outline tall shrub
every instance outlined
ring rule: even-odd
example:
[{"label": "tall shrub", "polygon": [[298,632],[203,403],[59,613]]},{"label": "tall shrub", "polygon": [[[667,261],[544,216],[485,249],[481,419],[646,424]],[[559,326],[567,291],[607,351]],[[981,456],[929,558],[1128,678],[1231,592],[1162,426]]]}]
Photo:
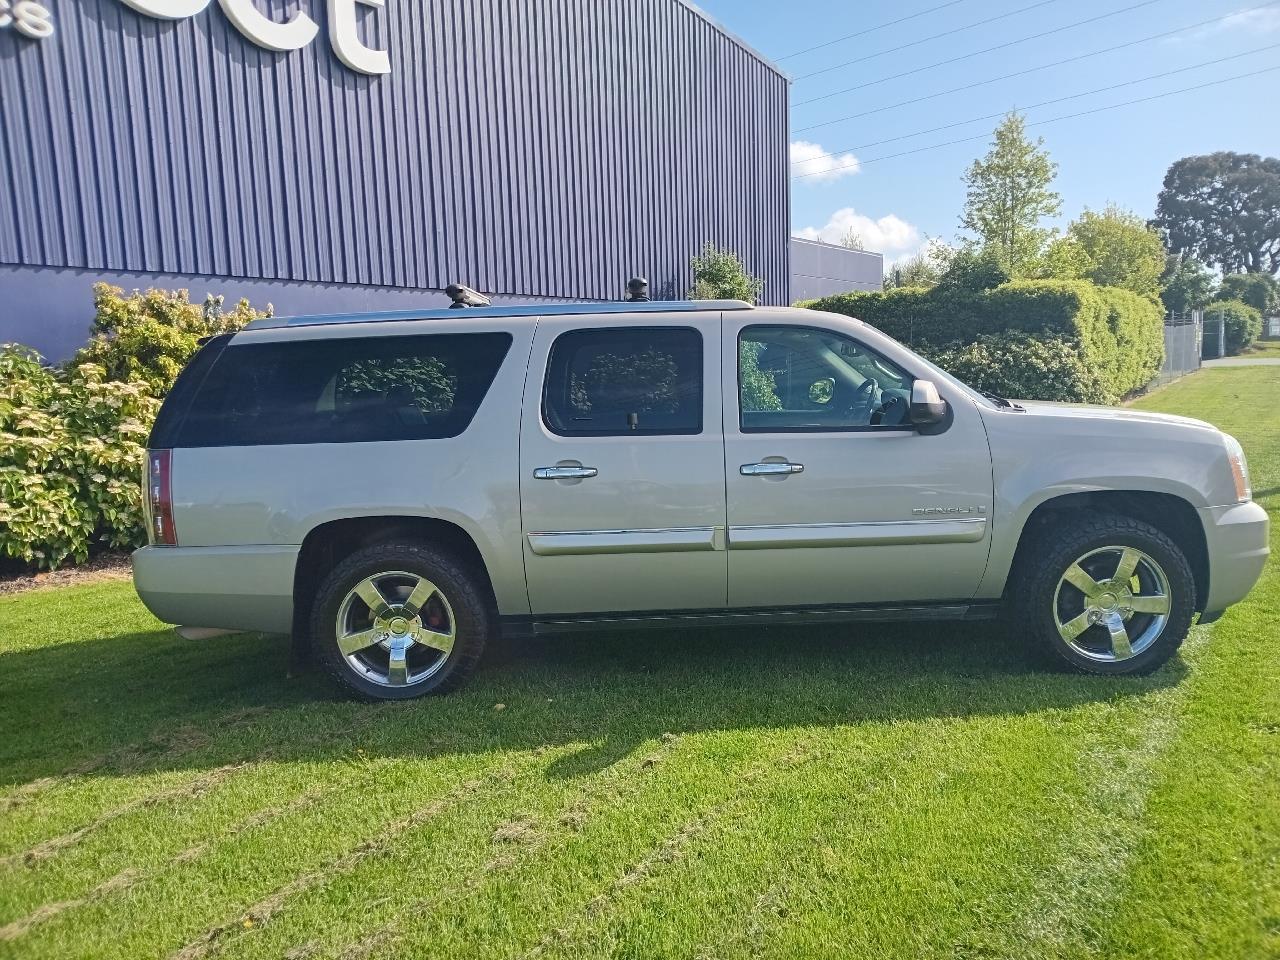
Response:
[{"label": "tall shrub", "polygon": [[693,257],[690,263],[694,278],[694,285],[687,295],[691,300],[735,299],[756,303],[763,289],[764,281],[749,273],[737,254],[708,243],[703,248],[700,254]]},{"label": "tall shrub", "polygon": [[137,545],[144,539],[140,506],[140,474],[145,455],[144,444],[159,405],[144,381],[107,381],[101,367],[83,363],[58,374],[41,364],[35,351],[13,344],[0,345],[0,554],[40,568],[54,568],[71,558],[83,562],[94,546],[121,548]]},{"label": "tall shrub", "polygon": [[177,375],[196,350],[201,338],[240,329],[253,319],[272,314],[270,303],[264,312],[256,310],[244,298],[229,310],[224,310],[224,297],[208,295],[202,304],[191,303],[188,290],[151,289],[126,296],[121,288],[98,282],[93,286],[95,313],[90,342],[77,353],[67,365],[70,369],[87,362],[102,367],[106,379],[119,381],[142,380],[157,397],[166,394]]},{"label": "tall shrub", "polygon": [[1206,321],[1220,316],[1225,327],[1225,349],[1228,354],[1237,354],[1249,347],[1262,335],[1262,317],[1259,311],[1241,300],[1227,300],[1210,304],[1205,310]]}]

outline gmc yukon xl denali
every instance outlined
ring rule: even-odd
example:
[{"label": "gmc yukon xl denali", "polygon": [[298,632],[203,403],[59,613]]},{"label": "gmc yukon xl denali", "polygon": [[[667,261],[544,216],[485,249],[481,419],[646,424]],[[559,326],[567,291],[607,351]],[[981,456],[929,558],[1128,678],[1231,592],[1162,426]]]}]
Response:
[{"label": "gmc yukon xl denali", "polygon": [[155,615],[190,635],[240,631],[293,634],[343,686],[363,697],[397,699],[450,690],[464,680],[494,634],[701,624],[828,623],[883,619],[972,620],[1005,614],[1011,628],[1071,668],[1099,674],[1147,673],[1173,656],[1197,616],[1205,623],[1248,594],[1268,555],[1268,517],[1252,500],[1244,452],[1233,438],[1197,420],[1117,409],[1010,401],[976,392],[876,329],[844,316],[728,301],[550,305],[266,319],[208,341],[184,371],[154,424],[144,481],[150,543],[134,555],[137,592]]}]

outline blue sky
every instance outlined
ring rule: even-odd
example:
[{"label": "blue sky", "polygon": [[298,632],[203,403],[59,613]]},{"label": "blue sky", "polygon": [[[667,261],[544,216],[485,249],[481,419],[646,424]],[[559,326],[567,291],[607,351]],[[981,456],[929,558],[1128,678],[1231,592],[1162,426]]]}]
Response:
[{"label": "blue sky", "polygon": [[[1263,0],[931,0],[698,0],[698,5],[796,78],[792,86],[791,135],[793,160],[811,157],[792,171],[817,175],[792,180],[793,232],[835,240],[851,226],[863,235],[867,248],[884,252],[888,262],[920,248],[926,235],[954,240],[964,196],[961,176],[968,163],[986,151],[995,118],[914,136],[918,132],[1020,107],[1030,123],[1182,89],[1280,65],[1280,2],[1255,9]],[[1033,128],[1059,165],[1057,187],[1064,199],[1062,226],[1087,206],[1097,210],[1112,201],[1149,218],[1167,166],[1181,156],[1222,150],[1280,156],[1280,69],[1261,75]],[[893,109],[881,108],[1213,19],[1213,23],[1166,37]],[[887,77],[1110,13],[1094,22],[884,82]],[[794,57],[796,51],[937,7],[932,12]],[[1179,73],[1041,107],[1032,105],[1175,70]],[[980,139],[882,160],[877,158],[975,135]],[[1006,14],[1003,19],[936,39],[925,38]]]}]

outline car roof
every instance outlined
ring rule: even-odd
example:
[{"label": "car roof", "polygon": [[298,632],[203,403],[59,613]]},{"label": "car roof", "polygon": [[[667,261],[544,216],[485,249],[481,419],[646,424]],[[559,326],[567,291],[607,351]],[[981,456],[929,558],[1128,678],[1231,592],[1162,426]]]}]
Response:
[{"label": "car roof", "polygon": [[542,303],[481,307],[445,308],[328,314],[262,318],[249,323],[245,330],[255,330],[353,323],[443,319],[459,320],[580,315],[626,315],[662,313],[753,310],[753,305],[741,300],[704,300],[699,301],[598,302]]}]

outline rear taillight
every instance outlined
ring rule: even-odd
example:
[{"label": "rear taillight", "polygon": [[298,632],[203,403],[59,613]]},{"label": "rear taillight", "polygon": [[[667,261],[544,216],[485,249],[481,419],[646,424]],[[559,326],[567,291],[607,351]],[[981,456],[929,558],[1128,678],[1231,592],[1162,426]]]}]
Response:
[{"label": "rear taillight", "polygon": [[144,507],[150,545],[159,546],[177,546],[176,531],[173,520],[171,473],[171,450],[154,450],[148,452],[144,494]]}]

